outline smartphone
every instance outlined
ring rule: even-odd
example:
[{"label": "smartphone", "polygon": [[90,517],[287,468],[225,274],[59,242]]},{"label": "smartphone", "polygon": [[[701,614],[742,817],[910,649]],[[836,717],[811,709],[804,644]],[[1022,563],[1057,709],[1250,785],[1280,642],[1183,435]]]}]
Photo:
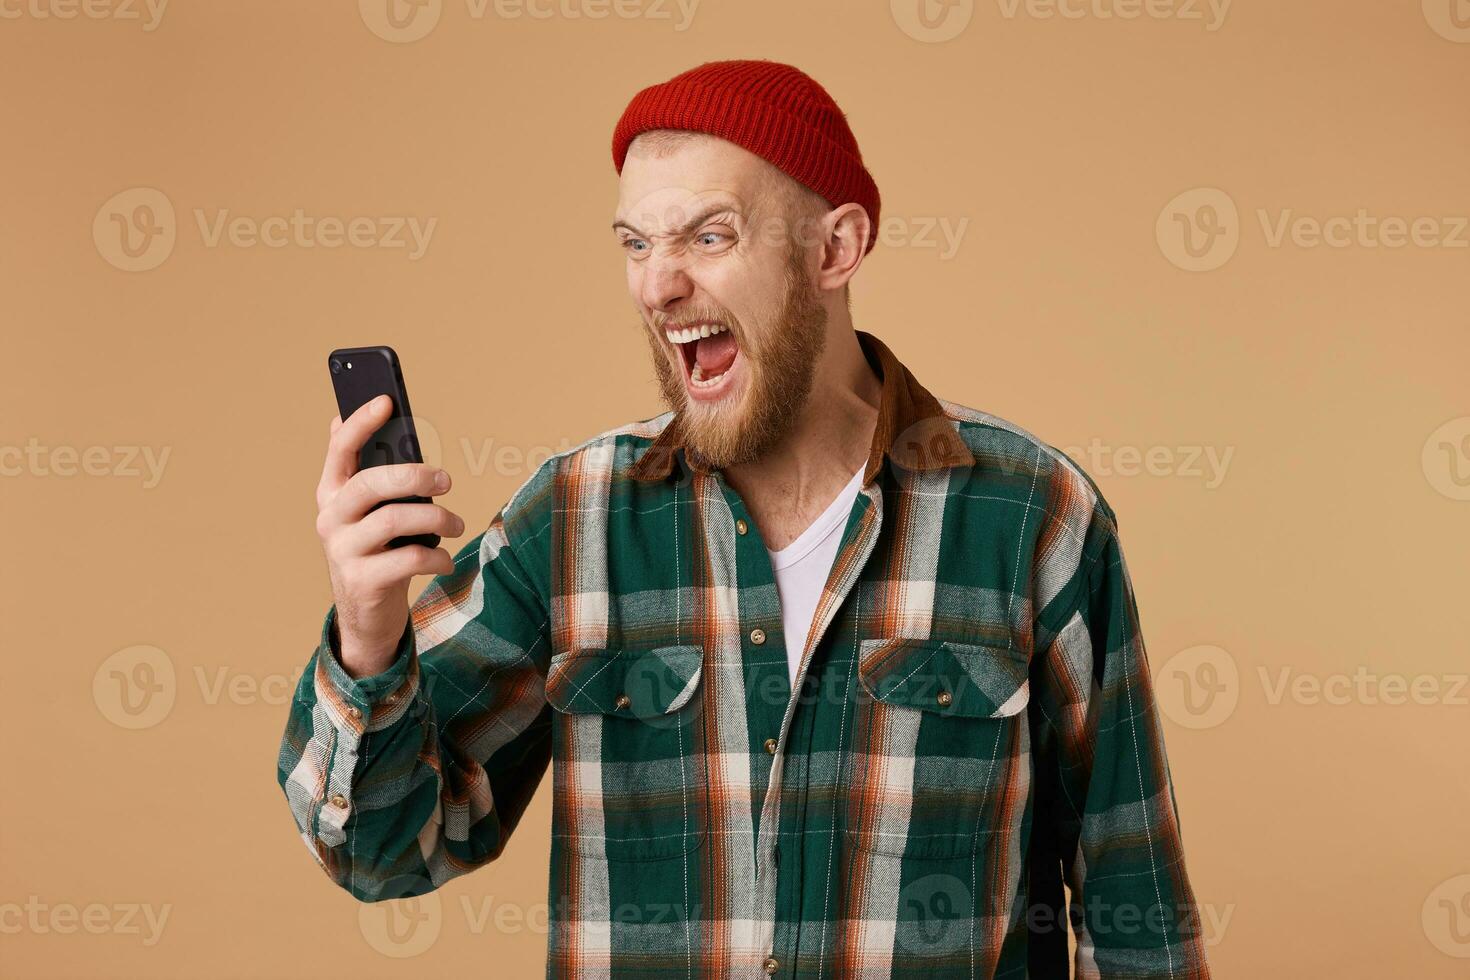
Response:
[{"label": "smartphone", "polygon": [[[399,360],[394,349],[385,346],[333,350],[329,356],[329,367],[340,416],[344,421],[361,406],[383,394],[390,395],[393,404],[390,418],[368,439],[359,452],[359,468],[404,463],[419,463],[423,461]],[[386,547],[395,548],[411,544],[421,544],[430,548],[438,548],[441,538],[436,533],[394,537]],[[400,502],[422,503],[431,502],[431,497],[410,496],[381,502],[373,508]]]}]

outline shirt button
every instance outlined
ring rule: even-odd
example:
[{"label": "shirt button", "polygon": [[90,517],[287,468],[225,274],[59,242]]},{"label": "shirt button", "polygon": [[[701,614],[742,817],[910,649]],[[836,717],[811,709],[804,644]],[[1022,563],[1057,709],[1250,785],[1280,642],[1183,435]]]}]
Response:
[{"label": "shirt button", "polygon": [[753,644],[758,645],[763,645],[766,639],[766,635],[762,628],[754,628],[750,634],[750,639]]},{"label": "shirt button", "polygon": [[354,705],[349,707],[347,713],[354,720],[360,720],[362,716],[361,709]]},{"label": "shirt button", "polygon": [[348,805],[347,799],[341,793],[336,793],[331,796],[329,801],[332,806],[341,809],[346,809]]},{"label": "shirt button", "polygon": [[735,526],[738,534],[745,535],[748,530],[748,523],[743,519],[736,519]]},{"label": "shirt button", "polygon": [[625,693],[618,695],[615,700],[615,707],[620,710],[626,709],[629,707],[631,702],[629,696]]},{"label": "shirt button", "polygon": [[774,755],[777,751],[778,741],[774,738],[768,738],[764,743],[764,747],[768,754]]},{"label": "shirt button", "polygon": [[764,970],[769,975],[774,975],[780,968],[779,961],[773,957],[767,958],[764,964]]},{"label": "shirt button", "polygon": [[940,706],[945,707],[951,705],[953,699],[951,693],[947,691],[940,691],[937,696],[937,702]]}]

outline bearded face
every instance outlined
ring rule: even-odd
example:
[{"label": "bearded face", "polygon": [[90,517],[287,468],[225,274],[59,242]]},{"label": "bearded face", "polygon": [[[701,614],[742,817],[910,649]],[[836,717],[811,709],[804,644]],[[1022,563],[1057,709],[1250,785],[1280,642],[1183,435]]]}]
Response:
[{"label": "bearded face", "polygon": [[681,417],[690,459],[706,469],[721,469],[761,458],[790,433],[810,394],[816,365],[825,344],[827,316],[805,266],[801,249],[792,245],[788,255],[782,292],[761,311],[743,320],[713,302],[644,321],[654,367],[663,398]]}]

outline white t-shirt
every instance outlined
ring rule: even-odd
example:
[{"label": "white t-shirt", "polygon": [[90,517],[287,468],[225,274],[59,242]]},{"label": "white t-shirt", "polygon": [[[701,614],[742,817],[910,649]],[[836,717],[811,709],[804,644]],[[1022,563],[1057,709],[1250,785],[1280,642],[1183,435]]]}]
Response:
[{"label": "white t-shirt", "polygon": [[769,551],[781,603],[790,681],[794,684],[798,666],[818,603],[841,541],[841,533],[860,488],[863,472],[860,468],[831,503],[795,541],[780,551]]}]

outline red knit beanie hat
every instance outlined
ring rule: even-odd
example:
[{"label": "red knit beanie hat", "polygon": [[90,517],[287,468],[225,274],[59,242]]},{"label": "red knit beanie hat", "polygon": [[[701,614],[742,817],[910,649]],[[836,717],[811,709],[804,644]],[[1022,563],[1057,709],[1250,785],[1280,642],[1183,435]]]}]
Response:
[{"label": "red knit beanie hat", "polygon": [[864,165],[856,141],[839,106],[816,81],[792,66],[765,60],[709,62],[636,93],[617,124],[612,143],[614,166],[620,175],[630,142],[640,133],[655,129],[689,130],[714,135],[741,146],[764,159],[835,206],[854,201],[865,209],[873,228],[866,250],[870,252],[877,239],[881,195]]}]

